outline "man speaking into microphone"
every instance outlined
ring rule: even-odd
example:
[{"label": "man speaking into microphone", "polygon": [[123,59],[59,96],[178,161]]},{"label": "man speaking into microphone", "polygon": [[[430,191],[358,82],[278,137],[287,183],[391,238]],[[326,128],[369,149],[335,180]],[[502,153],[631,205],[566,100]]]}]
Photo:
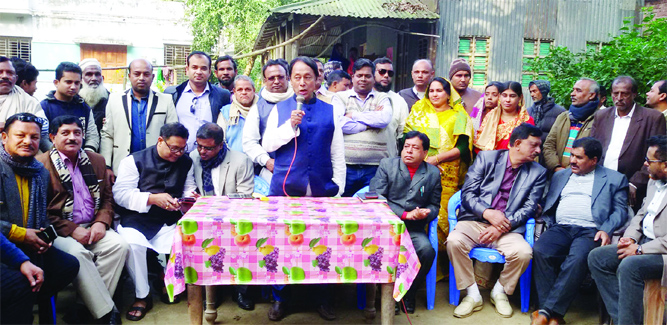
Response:
[{"label": "man speaking into microphone", "polygon": [[334,111],[333,106],[316,98],[315,91],[320,87],[317,83],[318,71],[315,61],[307,57],[297,57],[291,61],[288,72],[295,95],[275,105],[269,115],[262,145],[267,152],[275,152],[276,156],[269,194],[273,196],[303,196],[326,197],[339,196],[345,188],[346,167],[342,129],[339,123],[340,113]]}]

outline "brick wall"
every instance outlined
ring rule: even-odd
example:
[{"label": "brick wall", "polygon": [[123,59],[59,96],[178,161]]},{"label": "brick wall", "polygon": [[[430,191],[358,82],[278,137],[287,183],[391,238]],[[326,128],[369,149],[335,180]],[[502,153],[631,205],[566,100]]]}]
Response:
[{"label": "brick wall", "polygon": [[667,17],[667,0],[646,0],[645,2],[645,6],[653,6],[654,8],[654,13],[658,18],[663,17]]}]

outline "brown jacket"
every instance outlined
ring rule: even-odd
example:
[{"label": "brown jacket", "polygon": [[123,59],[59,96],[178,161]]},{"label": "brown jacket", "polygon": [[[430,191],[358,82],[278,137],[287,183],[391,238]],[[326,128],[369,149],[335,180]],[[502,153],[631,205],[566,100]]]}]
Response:
[{"label": "brown jacket", "polygon": [[[563,154],[569,138],[570,129],[571,125],[570,121],[569,112],[565,111],[558,115],[544,143],[543,147],[544,165],[550,172],[554,172],[555,168],[559,166],[565,168],[569,167],[569,158],[564,158]],[[590,136],[594,119],[594,114],[591,114],[584,122],[576,138],[577,139]]]},{"label": "brown jacket", "polygon": [[[57,172],[51,160],[48,152],[37,155],[36,159],[43,163],[50,175],[50,180],[47,195],[47,216],[50,222],[55,228],[59,236],[68,237],[78,226],[76,223],[62,218],[62,209],[69,194],[65,188],[63,187]],[[111,180],[112,174],[110,170],[107,170],[105,160],[101,155],[88,151],[86,151],[95,172],[100,183],[101,199],[100,207],[95,216],[93,222],[100,222],[106,225],[108,230],[114,218],[113,205],[112,184]]]}]

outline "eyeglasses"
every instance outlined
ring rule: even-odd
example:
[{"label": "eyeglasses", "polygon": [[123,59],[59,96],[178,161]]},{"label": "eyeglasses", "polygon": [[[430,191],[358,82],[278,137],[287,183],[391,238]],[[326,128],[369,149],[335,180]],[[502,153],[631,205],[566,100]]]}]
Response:
[{"label": "eyeglasses", "polygon": [[388,74],[389,77],[393,77],[394,75],[394,71],[392,70],[382,69],[377,71],[379,72],[381,76],[382,75]]},{"label": "eyeglasses", "polygon": [[195,142],[195,144],[199,150],[201,150],[203,149],[208,151],[212,151],[216,149],[219,145],[211,146],[211,147],[200,145],[199,143]]},{"label": "eyeglasses", "polygon": [[171,152],[171,153],[176,154],[181,154],[187,151],[187,143],[185,147],[181,148],[172,148],[167,142],[163,140],[163,143],[168,147]]},{"label": "eyeglasses", "polygon": [[650,164],[653,163],[665,162],[662,160],[652,160],[647,157],[645,157],[645,161]]},{"label": "eyeglasses", "polygon": [[192,101],[191,107],[190,108],[190,112],[194,115],[195,115],[198,102],[198,97],[194,97]]}]

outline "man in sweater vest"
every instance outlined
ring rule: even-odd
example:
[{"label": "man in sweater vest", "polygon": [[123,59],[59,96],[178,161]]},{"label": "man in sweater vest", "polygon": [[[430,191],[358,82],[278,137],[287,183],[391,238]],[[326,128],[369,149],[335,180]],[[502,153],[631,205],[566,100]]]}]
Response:
[{"label": "man in sweater vest", "polygon": [[84,140],[83,149],[97,152],[99,147],[100,139],[93,112],[83,98],[78,95],[81,88],[82,74],[81,68],[77,65],[71,62],[62,62],[56,67],[54,84],[57,89],[50,92],[47,96],[41,103],[42,108],[48,120],[52,120],[56,117],[62,115],[72,115],[77,117],[82,123],[84,131]]},{"label": "man in sweater vest", "polygon": [[[162,126],[157,144],[132,154],[123,159],[119,165],[117,178],[113,188],[114,199],[120,208],[118,212],[121,217],[121,223],[118,227],[118,232],[130,246],[127,268],[135,286],[135,301],[128,311],[126,318],[135,321],[141,320],[152,307],[146,260],[147,249],[151,249],[161,254],[168,254],[171,250],[172,239],[176,228],[176,223],[182,215],[178,198],[193,192],[196,187],[194,180],[187,177],[193,161],[185,153],[188,149],[186,144],[189,135],[186,127],[179,123],[171,123]],[[166,296],[165,290],[162,296]]]},{"label": "man in sweater vest", "polygon": [[419,100],[424,98],[426,89],[430,82],[434,77],[434,70],[432,62],[428,59],[418,59],[413,63],[411,75],[414,85],[413,87],[401,90],[397,93],[406,101],[409,109]]},{"label": "man in sweater vest", "polygon": [[375,174],[381,159],[389,157],[387,146],[390,137],[387,133],[386,127],[391,123],[393,112],[392,105],[388,95],[374,90],[375,80],[375,66],[370,60],[361,58],[355,61],[352,67],[353,71],[352,79],[353,89],[343,92],[337,93],[332,102],[335,112],[340,116],[342,128],[344,134],[345,152],[345,158],[347,165],[346,185],[343,196],[351,196],[364,187],[369,185],[371,179]]}]

